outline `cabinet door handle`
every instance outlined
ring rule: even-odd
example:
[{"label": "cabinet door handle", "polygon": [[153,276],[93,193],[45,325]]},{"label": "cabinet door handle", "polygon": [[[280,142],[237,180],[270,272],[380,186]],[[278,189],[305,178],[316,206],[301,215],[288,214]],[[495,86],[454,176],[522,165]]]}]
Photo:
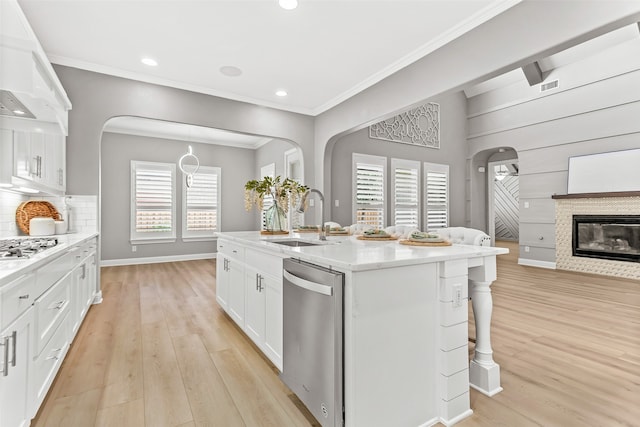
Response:
[{"label": "cabinet door handle", "polygon": [[12,334],[13,347],[12,348],[12,360],[11,364],[14,368],[16,365],[16,355],[17,349],[16,351],[17,343],[17,331],[13,331]]},{"label": "cabinet door handle", "polygon": [[3,361],[2,376],[8,376],[8,371],[9,365],[8,361],[9,351],[9,341],[10,337],[9,336],[5,336],[2,343],[0,343],[0,345],[4,347],[4,351],[3,352],[4,356]]},{"label": "cabinet door handle", "polygon": [[65,300],[62,300],[55,303],[50,306],[49,305],[49,309],[55,310],[59,310],[60,309],[64,306],[66,302]]},{"label": "cabinet door handle", "polygon": [[86,278],[86,264],[83,264],[82,267],[82,274],[81,278],[84,279]]},{"label": "cabinet door handle", "polygon": [[23,294],[25,295],[21,295],[17,298],[22,299],[27,299],[29,298],[29,294]]},{"label": "cabinet door handle", "polygon": [[255,277],[256,291],[259,291],[259,275],[256,273]]},{"label": "cabinet door handle", "polygon": [[261,292],[262,292],[263,288],[262,284],[263,276],[262,276],[258,274],[258,291]]}]

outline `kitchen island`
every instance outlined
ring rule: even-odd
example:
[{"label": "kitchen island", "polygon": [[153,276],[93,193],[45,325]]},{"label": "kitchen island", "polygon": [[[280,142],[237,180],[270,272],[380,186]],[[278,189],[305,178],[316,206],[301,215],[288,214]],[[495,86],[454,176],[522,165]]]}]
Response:
[{"label": "kitchen island", "polygon": [[[502,248],[456,245],[441,247],[419,247],[402,245],[397,241],[363,241],[354,237],[329,237],[326,242],[319,241],[316,234],[291,234],[287,236],[264,236],[257,232],[218,233],[218,302],[278,367],[282,370],[282,259],[293,258],[344,273],[344,419],[346,427],[373,426],[426,426],[440,423],[451,425],[472,414],[469,398],[469,386],[491,395],[499,391],[499,366],[493,361],[489,336],[491,309],[490,285],[496,279],[496,255],[509,252]],[[470,365],[468,359],[468,287],[472,293],[477,334],[476,353]],[[315,245],[294,247],[276,242],[294,239]]]}]

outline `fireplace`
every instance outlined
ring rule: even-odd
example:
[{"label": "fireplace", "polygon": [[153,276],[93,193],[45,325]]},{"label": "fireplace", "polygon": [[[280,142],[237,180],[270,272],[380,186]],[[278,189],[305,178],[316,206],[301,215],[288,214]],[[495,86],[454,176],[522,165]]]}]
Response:
[{"label": "fireplace", "polygon": [[573,215],[572,242],[573,256],[623,261],[636,262],[640,263],[640,215]]}]

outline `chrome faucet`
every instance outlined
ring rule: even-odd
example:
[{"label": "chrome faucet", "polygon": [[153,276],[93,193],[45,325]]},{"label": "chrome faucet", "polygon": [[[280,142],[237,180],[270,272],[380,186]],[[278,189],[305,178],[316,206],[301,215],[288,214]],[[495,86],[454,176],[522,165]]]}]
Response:
[{"label": "chrome faucet", "polygon": [[321,205],[321,224],[319,230],[319,240],[326,241],[326,236],[324,214],[324,196],[319,190],[315,189],[311,189],[304,193],[296,210],[299,213],[304,213],[306,209],[306,202],[308,197],[310,193],[314,192],[318,194],[320,199]]}]

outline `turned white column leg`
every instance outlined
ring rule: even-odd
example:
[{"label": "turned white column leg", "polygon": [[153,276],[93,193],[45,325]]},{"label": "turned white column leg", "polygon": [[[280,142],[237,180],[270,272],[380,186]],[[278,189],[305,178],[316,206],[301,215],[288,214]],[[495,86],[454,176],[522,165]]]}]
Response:
[{"label": "turned white column leg", "polygon": [[475,321],[476,339],[475,352],[474,357],[470,364],[470,385],[474,388],[486,395],[492,396],[501,391],[500,380],[500,367],[493,359],[493,354],[490,337],[490,331],[492,311],[491,281],[485,282],[469,280],[470,287],[469,291],[472,302],[473,312]]}]

